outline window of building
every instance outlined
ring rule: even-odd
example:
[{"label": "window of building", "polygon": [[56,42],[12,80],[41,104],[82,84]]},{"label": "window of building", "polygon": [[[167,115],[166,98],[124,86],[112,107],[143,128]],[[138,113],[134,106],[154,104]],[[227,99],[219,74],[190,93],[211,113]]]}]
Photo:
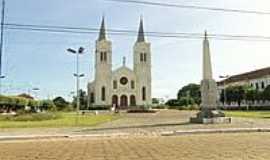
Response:
[{"label": "window of building", "polygon": [[265,89],[265,83],[263,81],[261,84],[261,88],[264,89]]},{"label": "window of building", "polygon": [[131,88],[134,89],[135,89],[135,83],[132,79],[131,84]]},{"label": "window of building", "polygon": [[91,91],[90,98],[90,103],[94,103],[95,101],[94,93],[92,92]]},{"label": "window of building", "polygon": [[107,52],[103,52],[103,58],[105,59],[103,59],[106,63],[107,59]]},{"label": "window of building", "polygon": [[144,62],[146,62],[147,58],[147,54],[145,52],[144,54]]},{"label": "window of building", "polygon": [[257,82],[256,84],[256,90],[260,89],[259,88],[259,84]]},{"label": "window of building", "polygon": [[146,62],[147,60],[147,54],[143,52],[140,54],[140,61],[142,62]]},{"label": "window of building", "polygon": [[101,97],[102,101],[105,101],[106,99],[106,91],[105,87],[102,87],[101,92]]},{"label": "window of building", "polygon": [[103,61],[103,52],[100,52],[100,61]]},{"label": "window of building", "polygon": [[113,82],[113,89],[117,89],[117,81],[115,79]]},{"label": "window of building", "polygon": [[126,77],[122,77],[120,80],[120,82],[122,85],[126,85],[128,83],[128,79]]},{"label": "window of building", "polygon": [[143,62],[144,61],[144,57],[142,52],[140,55],[140,61]]},{"label": "window of building", "polygon": [[107,52],[100,52],[100,61],[102,62],[103,61],[107,61]]},{"label": "window of building", "polygon": [[143,87],[142,90],[142,100],[145,101],[146,99],[146,87]]}]

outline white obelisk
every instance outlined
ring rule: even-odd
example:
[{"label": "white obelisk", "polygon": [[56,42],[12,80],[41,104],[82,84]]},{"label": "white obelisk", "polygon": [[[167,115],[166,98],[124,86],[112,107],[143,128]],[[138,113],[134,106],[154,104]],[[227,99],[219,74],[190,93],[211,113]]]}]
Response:
[{"label": "white obelisk", "polygon": [[217,94],[218,94],[216,81],[213,79],[212,70],[212,65],[211,60],[209,43],[207,35],[207,34],[206,30],[205,33],[203,43],[203,78],[201,82],[201,101],[202,99],[201,106],[201,110],[197,115],[196,117],[190,119],[191,122],[194,123],[230,123],[232,119],[225,117],[224,113],[218,110],[218,101]]},{"label": "white obelisk", "polygon": [[203,43],[203,78],[201,82],[201,87],[202,101],[201,106],[204,110],[204,108],[211,109],[217,109],[217,100],[218,102],[217,94],[218,94],[216,81],[213,79],[212,74],[212,65],[211,60],[209,43],[207,35],[207,33],[205,30],[205,35]]}]

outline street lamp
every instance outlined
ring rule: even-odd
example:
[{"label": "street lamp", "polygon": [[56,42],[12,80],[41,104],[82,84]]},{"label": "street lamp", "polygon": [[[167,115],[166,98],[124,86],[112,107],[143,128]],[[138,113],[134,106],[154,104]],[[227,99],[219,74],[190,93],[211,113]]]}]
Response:
[{"label": "street lamp", "polygon": [[76,108],[77,112],[77,116],[79,114],[80,106],[80,97],[79,93],[80,85],[79,78],[84,77],[84,74],[80,74],[79,71],[79,55],[80,55],[84,53],[84,48],[82,47],[80,47],[77,51],[73,49],[69,48],[68,50],[67,48],[67,51],[73,54],[76,54],[76,73],[74,75],[76,78],[76,82],[77,98],[77,106],[76,104],[77,110]]},{"label": "street lamp", "polygon": [[32,92],[33,90],[35,95],[34,96],[36,97],[37,103],[37,107],[35,107],[35,110],[38,112],[40,112],[40,102],[38,100],[38,93],[36,92],[40,91],[40,89],[36,87],[34,87],[33,89],[32,87]]},{"label": "street lamp", "polygon": [[223,106],[225,109],[225,105],[227,101],[226,89],[225,82],[226,84],[226,79],[227,79],[231,76],[227,75],[223,76],[222,75],[218,77],[225,80],[223,80],[224,92],[224,101]]}]

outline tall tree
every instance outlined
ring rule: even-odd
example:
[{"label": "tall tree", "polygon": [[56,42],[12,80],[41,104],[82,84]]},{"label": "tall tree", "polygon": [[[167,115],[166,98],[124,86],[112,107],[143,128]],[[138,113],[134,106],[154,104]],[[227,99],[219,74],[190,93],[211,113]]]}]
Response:
[{"label": "tall tree", "polygon": [[270,101],[270,85],[268,85],[265,89],[262,94],[264,99],[265,100],[266,100]]},{"label": "tall tree", "polygon": [[177,98],[179,101],[182,98],[188,97],[193,99],[195,103],[199,105],[201,102],[201,96],[200,85],[196,84],[189,84],[183,87],[178,91]]},{"label": "tall tree", "polygon": [[60,111],[63,110],[68,107],[69,103],[62,97],[57,97],[53,99],[53,103],[54,103],[58,111],[59,109]]},{"label": "tall tree", "polygon": [[[80,100],[79,98],[80,104],[80,109],[84,110],[87,109],[88,105],[87,107],[87,96],[86,92],[81,89],[79,90]],[[74,96],[73,98],[73,102],[72,103],[74,108],[76,108],[77,100],[77,96]]]}]

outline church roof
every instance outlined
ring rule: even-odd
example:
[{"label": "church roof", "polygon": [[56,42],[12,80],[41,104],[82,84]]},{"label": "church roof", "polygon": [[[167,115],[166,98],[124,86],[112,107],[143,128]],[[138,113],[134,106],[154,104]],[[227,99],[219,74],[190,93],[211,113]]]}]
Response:
[{"label": "church roof", "polygon": [[121,66],[123,67],[118,68],[113,71],[113,76],[116,76],[120,74],[123,75],[121,74],[126,74],[134,76],[135,75],[134,71],[126,66]]},{"label": "church roof", "polygon": [[101,25],[99,34],[98,41],[105,40],[106,40],[106,33],[105,24],[105,20],[104,16],[103,16]]},{"label": "church roof", "polygon": [[138,33],[137,42],[145,42],[144,30],[143,25],[143,21],[141,17],[140,22],[139,29]]}]

